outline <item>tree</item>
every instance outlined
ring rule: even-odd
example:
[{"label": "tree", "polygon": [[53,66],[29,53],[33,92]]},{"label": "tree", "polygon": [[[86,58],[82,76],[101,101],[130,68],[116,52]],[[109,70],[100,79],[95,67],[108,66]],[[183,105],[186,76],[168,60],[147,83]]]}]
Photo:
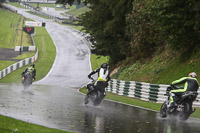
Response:
[{"label": "tree", "polygon": [[138,56],[139,58],[144,57],[149,57],[148,53],[152,53],[159,47],[164,47],[169,44],[175,49],[184,51],[184,57],[187,53],[188,57],[199,44],[200,40],[200,1],[198,0],[142,0],[144,1],[139,0],[135,0],[133,4],[133,10],[131,14],[127,18],[129,24],[127,26],[129,31],[130,31],[129,35],[132,40],[130,44],[133,57],[134,56]]},{"label": "tree", "polygon": [[94,45],[96,49],[92,51],[99,55],[110,56],[110,61],[114,63],[115,63],[126,58],[126,56],[130,54],[129,50],[130,50],[128,43],[129,45],[129,38],[127,38],[126,33],[126,15],[131,12],[132,8],[132,4],[133,0],[85,0],[84,3],[92,10],[82,15],[81,19],[81,23],[84,27],[86,31],[90,34],[95,41]]},{"label": "tree", "polygon": [[157,28],[165,39],[167,44],[168,43],[170,44],[174,47],[178,49],[182,49],[184,48],[188,50],[192,53],[192,51],[198,44],[199,46],[200,38],[200,13],[199,15],[200,9],[200,1],[198,0],[164,0],[162,1],[158,0],[154,0],[158,3],[156,3],[154,8],[152,8],[152,11],[157,11],[157,14],[155,18],[155,23],[157,23]]}]

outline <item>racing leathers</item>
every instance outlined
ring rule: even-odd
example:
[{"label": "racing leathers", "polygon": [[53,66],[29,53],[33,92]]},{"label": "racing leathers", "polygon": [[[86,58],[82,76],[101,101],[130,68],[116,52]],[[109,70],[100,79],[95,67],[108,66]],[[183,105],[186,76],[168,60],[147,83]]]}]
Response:
[{"label": "racing leathers", "polygon": [[184,84],[184,88],[182,89],[171,90],[169,94],[170,94],[170,104],[172,105],[176,103],[176,102],[175,96],[181,96],[182,94],[183,93],[187,91],[198,91],[199,85],[198,80],[196,78],[188,77],[183,77],[183,78],[176,80],[171,83],[171,85],[175,85]]},{"label": "racing leathers", "polygon": [[36,69],[34,67],[30,66],[31,67],[27,67],[23,73],[22,71],[22,75],[21,73],[23,80],[25,76],[25,75],[29,73],[33,74],[32,75],[33,80],[35,80],[36,73]]},{"label": "racing leathers", "polygon": [[96,73],[98,73],[98,77],[95,83],[94,84],[94,88],[99,90],[100,92],[104,93],[105,91],[105,89],[101,89],[107,87],[108,85],[108,81],[110,81],[110,74],[108,69],[106,68],[99,68],[91,72],[88,76],[88,78],[91,78],[92,75]]}]

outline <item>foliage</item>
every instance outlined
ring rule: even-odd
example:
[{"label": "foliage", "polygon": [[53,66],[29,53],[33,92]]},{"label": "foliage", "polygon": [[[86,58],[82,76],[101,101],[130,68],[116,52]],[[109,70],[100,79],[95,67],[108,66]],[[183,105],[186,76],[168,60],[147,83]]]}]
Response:
[{"label": "foliage", "polygon": [[[126,19],[126,14],[131,12],[133,0],[85,0],[84,2],[91,10],[87,12],[81,16],[81,23],[84,27],[87,33],[88,33],[92,36],[91,40],[96,48],[92,52],[98,55],[109,56],[110,56],[110,62],[115,63],[126,58],[127,55],[130,56],[129,47],[129,40],[126,35],[125,33]],[[70,1],[64,1],[69,3]]]},{"label": "foliage", "polygon": [[0,115],[0,132],[3,133],[37,133],[35,132],[40,133],[69,133],[69,132],[56,129],[44,127],[42,126],[29,123],[21,121],[22,120],[17,120],[12,118],[8,118],[10,117]]},{"label": "foliage", "polygon": [[170,44],[174,48],[179,49],[184,51],[184,58],[186,58],[186,53],[188,58],[186,60],[189,58],[195,48],[199,45],[200,39],[200,13],[199,15],[200,9],[200,1],[196,0],[146,0],[142,1],[138,0],[135,0],[133,4],[133,12],[127,16],[127,20],[129,23],[126,28],[131,31],[128,35],[132,38],[131,46],[132,54],[134,56],[139,56],[140,58],[144,56],[149,57],[149,54],[154,52],[156,48],[161,46]]},{"label": "foliage", "polygon": [[95,62],[96,63],[92,63],[92,70],[94,70],[100,67],[102,63],[108,63],[109,58],[104,56],[98,56],[94,54],[93,55],[92,53],[90,58],[91,62]]},{"label": "foliage", "polygon": [[156,24],[153,23],[154,19],[152,13],[151,15],[151,10],[150,10],[152,5],[148,3],[148,0],[142,0],[144,1],[139,0],[135,0],[133,3],[133,8],[132,13],[128,15],[126,19],[128,24],[126,28],[127,28],[127,37],[128,35],[131,39],[131,43],[130,44],[132,56],[139,60],[142,58],[148,58],[152,56],[154,54],[152,54],[158,46],[163,44],[163,40],[159,33],[156,29]]},{"label": "foliage", "polygon": [[173,45],[175,47],[179,49],[183,47],[185,47],[188,49],[192,49],[199,43],[200,39],[200,18],[199,20],[200,14],[199,15],[200,9],[200,1],[196,0],[163,0],[165,1],[156,0],[155,6],[158,6],[152,9],[153,11],[158,9],[158,13],[155,18],[158,18],[154,20],[158,25],[157,29],[158,28],[160,29],[160,33],[165,37],[166,41]]},{"label": "foliage", "polygon": [[125,32],[126,20],[125,20],[127,12],[131,12],[132,4],[132,0],[97,0],[86,0],[85,3],[88,4],[91,11],[88,12],[83,15],[81,20],[82,20],[81,24],[85,27],[87,33],[88,32],[93,37],[95,41],[93,43],[95,47],[94,53],[100,55],[106,56],[110,56],[110,62],[115,63],[121,60],[125,59],[126,56],[129,55],[129,40],[126,36]]}]

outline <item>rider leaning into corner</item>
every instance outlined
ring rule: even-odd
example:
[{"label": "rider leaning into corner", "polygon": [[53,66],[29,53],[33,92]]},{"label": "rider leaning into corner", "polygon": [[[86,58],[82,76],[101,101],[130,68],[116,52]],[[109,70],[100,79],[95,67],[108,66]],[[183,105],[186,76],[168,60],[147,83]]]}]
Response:
[{"label": "rider leaning into corner", "polygon": [[31,64],[29,68],[28,66],[24,71],[25,72],[22,72],[21,76],[22,74],[22,81],[24,81],[25,75],[25,74],[32,73],[32,76],[33,80],[32,78],[33,82],[36,78],[35,79],[36,73],[35,65],[33,64]]},{"label": "rider leaning into corner", "polygon": [[199,86],[199,84],[197,78],[196,80],[197,74],[194,72],[190,72],[192,73],[189,73],[188,77],[184,77],[180,79],[174,81],[169,85],[175,85],[184,84],[184,88],[182,89],[171,90],[169,93],[170,95],[170,106],[168,107],[172,108],[176,106],[177,106],[176,101],[177,100],[175,96],[181,96],[182,94],[183,93],[187,91],[196,91],[197,93]]},{"label": "rider leaning into corner", "polygon": [[[108,86],[108,81],[110,81],[110,73],[108,69],[108,65],[107,63],[103,63],[100,68],[97,69],[91,72],[88,76],[89,80],[90,79],[92,78],[90,77],[96,73],[98,73],[98,77],[94,84],[94,89],[98,89],[100,92],[104,94],[105,97],[105,89],[102,89],[103,86],[104,88]],[[88,90],[89,88],[87,95],[92,91],[92,89],[91,91],[89,87]],[[104,83],[105,81],[106,83],[106,84]]]}]

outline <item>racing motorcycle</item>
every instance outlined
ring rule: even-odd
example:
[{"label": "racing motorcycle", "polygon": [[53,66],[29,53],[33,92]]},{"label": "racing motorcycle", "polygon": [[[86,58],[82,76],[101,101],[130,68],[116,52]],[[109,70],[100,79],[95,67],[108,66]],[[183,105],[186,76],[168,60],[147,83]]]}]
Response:
[{"label": "racing motorcycle", "polygon": [[86,105],[90,103],[91,103],[95,106],[101,105],[100,104],[106,95],[105,89],[108,85],[108,82],[106,81],[98,81],[96,85],[94,85],[95,83],[95,81],[92,77],[91,80],[92,80],[91,82],[87,84],[87,93],[85,97],[84,101]]},{"label": "racing motorcycle", "polygon": [[24,89],[27,89],[32,83],[32,74],[30,73],[26,73],[23,79],[22,78],[22,83],[24,87]]},{"label": "racing motorcycle", "polygon": [[183,121],[187,120],[192,113],[196,111],[194,110],[196,109],[192,108],[192,105],[195,100],[198,101],[196,98],[198,94],[196,91],[187,91],[183,93],[179,96],[175,96],[175,97],[177,100],[176,104],[178,105],[171,108],[170,107],[170,96],[169,92],[174,89],[181,89],[182,87],[172,85],[168,87],[167,86],[166,94],[164,95],[168,96],[168,97],[164,103],[162,105],[160,109],[160,116],[161,118],[165,118],[168,116],[166,115],[171,115],[178,116],[179,120]]}]

